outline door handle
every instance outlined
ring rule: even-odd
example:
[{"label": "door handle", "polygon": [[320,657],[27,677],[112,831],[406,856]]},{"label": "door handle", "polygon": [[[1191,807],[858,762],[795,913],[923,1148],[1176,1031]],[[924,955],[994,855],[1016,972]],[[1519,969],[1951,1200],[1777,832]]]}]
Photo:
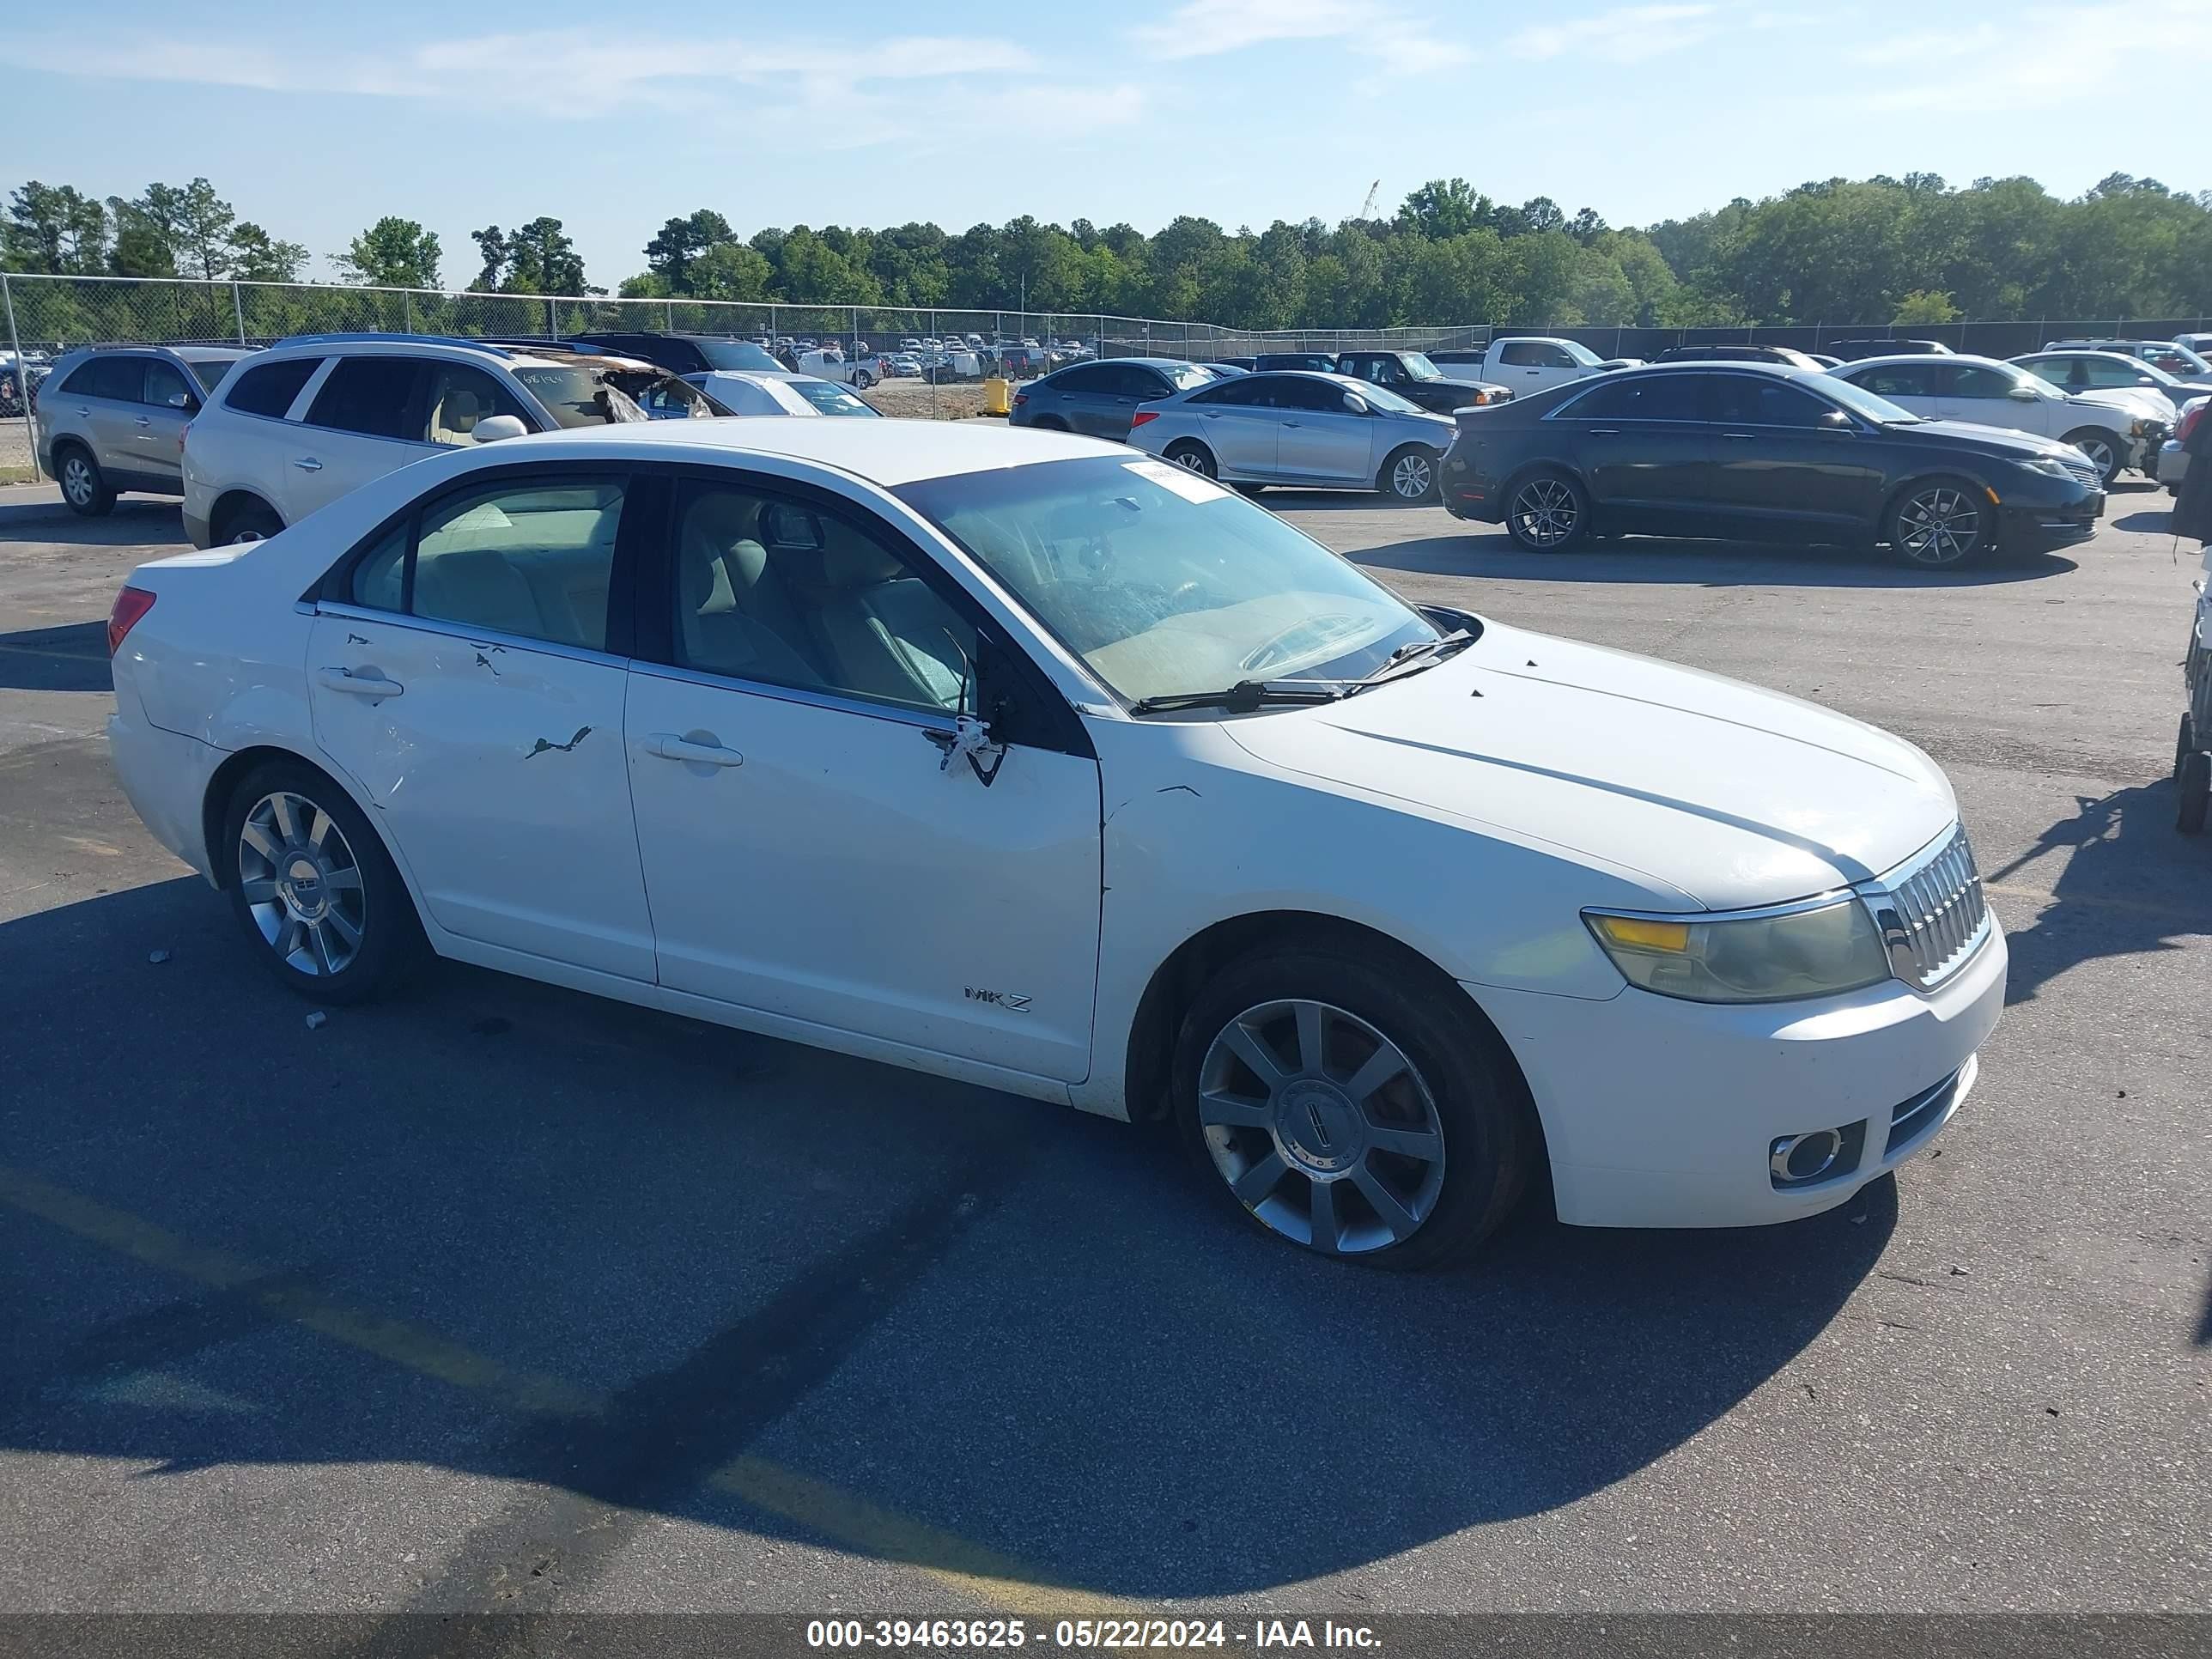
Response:
[{"label": "door handle", "polygon": [[312,457],[294,458],[293,465],[301,470],[313,471],[322,470],[322,463]]},{"label": "door handle", "polygon": [[1302,426],[1301,422],[1294,421],[1285,421],[1280,423],[1283,427],[1294,428]]},{"label": "door handle", "polygon": [[323,667],[318,673],[319,682],[327,689],[342,693],[371,698],[383,698],[403,695],[404,684],[375,674],[358,675],[340,667]]},{"label": "door handle", "polygon": [[728,768],[742,765],[743,755],[714,742],[694,741],[672,733],[653,733],[647,737],[645,746],[647,753],[654,757],[670,760]]},{"label": "door handle", "polygon": [[1751,433],[1739,432],[1732,432],[1721,434],[1724,441],[1749,441],[1754,440],[1755,434]]},{"label": "door handle", "polygon": [[1620,435],[1620,428],[1590,428],[1589,435],[1598,436],[1612,436]]},{"label": "door handle", "polygon": [[134,419],[134,424],[137,427],[143,428],[150,427],[150,417],[140,416]]}]

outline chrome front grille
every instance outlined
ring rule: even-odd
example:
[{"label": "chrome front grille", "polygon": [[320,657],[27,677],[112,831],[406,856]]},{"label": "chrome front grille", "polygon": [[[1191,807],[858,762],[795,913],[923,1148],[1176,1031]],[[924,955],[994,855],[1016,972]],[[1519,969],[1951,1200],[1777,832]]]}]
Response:
[{"label": "chrome front grille", "polygon": [[2087,488],[2102,489],[2103,476],[2099,468],[2084,455],[2076,451],[2063,458],[2062,463],[2076,481]]},{"label": "chrome front grille", "polygon": [[1896,976],[1924,990],[1935,987],[1969,960],[1988,937],[1991,926],[1980,878],[1963,825],[1927,854],[1887,875],[1863,893],[1874,915]]}]

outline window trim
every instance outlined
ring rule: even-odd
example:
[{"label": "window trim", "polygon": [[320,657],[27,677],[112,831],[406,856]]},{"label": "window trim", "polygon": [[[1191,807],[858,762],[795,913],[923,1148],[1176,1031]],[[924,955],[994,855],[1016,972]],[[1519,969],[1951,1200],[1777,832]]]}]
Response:
[{"label": "window trim", "polygon": [[[658,533],[665,541],[665,504],[655,507],[642,468],[617,461],[599,468],[562,465],[541,460],[471,470],[384,517],[333,562],[301,598],[319,614],[402,624],[447,637],[499,643],[520,649],[541,649],[583,659],[627,662],[636,654],[638,570],[645,539]],[[535,481],[562,488],[614,482],[623,489],[623,507],[610,574],[608,603],[601,650],[485,629],[474,629],[448,619],[420,617],[412,611],[416,562],[423,516],[455,497]],[[351,598],[353,573],[393,530],[404,525],[407,541],[402,568],[402,610],[392,612],[361,605]],[[632,511],[642,496],[645,510]]]},{"label": "window trim", "polygon": [[632,667],[639,672],[779,700],[852,712],[937,730],[951,729],[954,717],[917,707],[861,697],[854,694],[750,679],[682,665],[676,659],[675,506],[687,483],[741,489],[841,519],[892,551],[944,603],[975,631],[979,700],[984,694],[981,659],[988,649],[1007,664],[1018,683],[1018,694],[1035,709],[1036,730],[1018,745],[1096,760],[1096,750],[1070,702],[1030,655],[945,568],[941,560],[896,524],[854,497],[804,481],[732,465],[676,462],[643,462],[632,467],[633,479],[654,478],[661,483],[659,520],[649,550],[639,550],[633,599]]},{"label": "window trim", "polygon": [[[1608,388],[1644,382],[1656,383],[1662,380],[1689,380],[1715,372],[1714,365],[1701,362],[1694,366],[1686,363],[1664,366],[1665,372],[1630,380],[1614,375],[1595,375],[1584,377],[1589,384],[1540,417],[1544,420],[1614,420],[1649,426],[1713,426],[1718,424],[1694,413],[1685,416],[1608,416],[1571,413],[1594,396]],[[1570,381],[1568,385],[1580,385],[1581,381]]]}]

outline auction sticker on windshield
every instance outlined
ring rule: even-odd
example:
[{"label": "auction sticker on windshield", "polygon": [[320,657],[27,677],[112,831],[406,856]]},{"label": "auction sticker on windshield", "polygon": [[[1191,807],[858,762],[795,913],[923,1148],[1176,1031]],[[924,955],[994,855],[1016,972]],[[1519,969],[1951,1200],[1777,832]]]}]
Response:
[{"label": "auction sticker on windshield", "polygon": [[1189,501],[1203,503],[1225,498],[1231,493],[1224,488],[1187,468],[1156,460],[1147,459],[1124,463],[1126,469],[1163,487]]}]

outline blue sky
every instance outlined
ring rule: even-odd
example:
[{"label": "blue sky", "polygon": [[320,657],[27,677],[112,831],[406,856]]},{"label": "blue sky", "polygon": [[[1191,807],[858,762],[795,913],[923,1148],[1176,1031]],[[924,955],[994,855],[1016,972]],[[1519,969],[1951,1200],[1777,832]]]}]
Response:
[{"label": "blue sky", "polygon": [[1659,0],[1620,5],[1594,0],[1120,0],[1112,4],[755,4],[661,0],[647,9],[540,0],[520,8],[387,0],[380,5],[105,0],[94,28],[46,10],[0,31],[8,103],[0,188],[34,177],[108,196],[205,173],[245,216],[311,248],[318,277],[354,232],[387,211],[420,219],[441,235],[449,283],[473,274],[472,228],[561,216],[601,284],[642,268],[641,246],[666,216],[709,205],[747,234],[763,225],[935,222],[952,230],[1022,214],[1156,228],[1181,211],[1236,225],[1352,215],[1376,179],[1384,211],[1426,178],[1460,174],[1497,199],[1595,207],[1615,225],[1645,222],[1839,173],[2029,174],[2069,195],[2115,169],[2212,188],[2212,137],[2182,95],[2212,56],[2212,0]]}]

